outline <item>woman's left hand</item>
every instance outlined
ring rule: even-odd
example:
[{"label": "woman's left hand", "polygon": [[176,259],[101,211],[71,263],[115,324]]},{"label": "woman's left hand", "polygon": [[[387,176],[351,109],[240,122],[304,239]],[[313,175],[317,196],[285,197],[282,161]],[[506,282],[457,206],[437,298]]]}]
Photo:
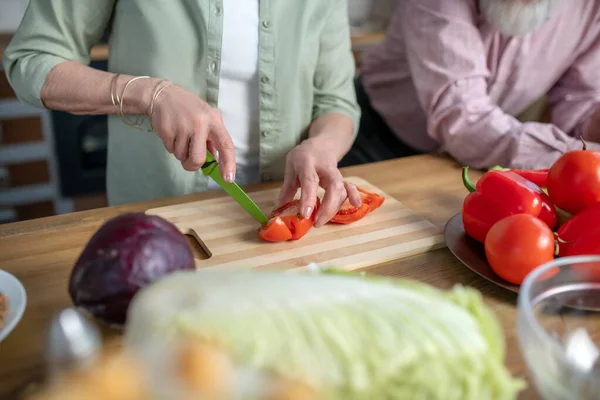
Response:
[{"label": "woman's left hand", "polygon": [[354,207],[359,207],[361,203],[359,192],[353,184],[344,182],[342,175],[337,167],[337,159],[336,152],[326,146],[327,141],[321,141],[318,136],[306,140],[289,152],[287,156],[284,181],[279,200],[279,206],[293,200],[298,188],[301,188],[300,207],[301,215],[306,218],[310,217],[316,203],[317,193],[319,186],[326,191],[315,219],[315,227],[320,227],[327,223],[337,212],[347,198]]}]

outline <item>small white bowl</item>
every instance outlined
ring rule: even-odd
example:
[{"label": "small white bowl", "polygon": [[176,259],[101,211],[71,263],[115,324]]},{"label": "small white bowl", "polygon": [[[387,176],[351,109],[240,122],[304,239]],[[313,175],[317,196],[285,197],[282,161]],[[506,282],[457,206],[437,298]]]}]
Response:
[{"label": "small white bowl", "polygon": [[0,342],[6,338],[11,331],[15,328],[22,317],[26,307],[27,299],[26,292],[23,286],[19,280],[11,274],[0,269],[0,292],[6,297],[8,305],[8,313],[4,322],[4,324],[0,330]]}]

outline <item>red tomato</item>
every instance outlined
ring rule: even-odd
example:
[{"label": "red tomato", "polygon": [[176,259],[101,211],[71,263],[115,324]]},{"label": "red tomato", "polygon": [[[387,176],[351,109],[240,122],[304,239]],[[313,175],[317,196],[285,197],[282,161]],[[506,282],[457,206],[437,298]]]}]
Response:
[{"label": "red tomato", "polygon": [[266,241],[273,242],[277,242],[286,241],[292,239],[292,233],[288,227],[280,217],[276,217],[271,219],[265,224],[259,228],[258,233],[260,238]]},{"label": "red tomato", "polygon": [[576,215],[566,220],[558,229],[556,234],[557,238],[559,251],[558,255],[561,257],[566,256],[583,255],[600,254],[600,202],[587,208]]},{"label": "red tomato", "polygon": [[[572,241],[572,242],[563,243],[559,241],[559,257],[574,256],[600,255],[600,247],[599,243],[600,233],[600,228],[595,228],[597,229],[585,233]],[[571,265],[573,273],[577,274],[578,279],[597,282],[600,282],[600,264],[596,262],[590,262],[592,263],[574,264]]]},{"label": "red tomato", "polygon": [[537,267],[554,259],[554,236],[552,230],[542,220],[529,214],[516,214],[504,218],[494,224],[487,234],[485,241],[485,251],[488,262],[495,273],[503,279],[513,284],[520,285],[526,276]]},{"label": "red tomato", "polygon": [[357,208],[353,207],[348,200],[346,200],[336,214],[330,221],[331,222],[341,224],[347,224],[358,221],[370,212],[374,211],[382,205],[385,199],[384,197],[380,195],[357,186],[358,191],[362,202],[361,206]]},{"label": "red tomato", "polygon": [[552,166],[549,171],[547,181],[547,188],[549,196],[557,207],[572,214],[575,214],[596,203],[600,202],[600,152],[591,150],[577,150],[570,151],[561,156]]},{"label": "red tomato", "polygon": [[310,218],[303,218],[300,214],[300,200],[294,200],[280,207],[272,212],[269,216],[270,219],[278,217],[285,223],[292,235],[291,240],[297,240],[304,236],[314,225],[317,211],[320,206],[320,200],[317,196],[316,204]]},{"label": "red tomato", "polygon": [[378,208],[382,205],[385,199],[384,197],[376,193],[368,191],[364,189],[357,186],[357,190],[358,190],[360,194],[366,195],[366,199],[361,196],[361,198],[369,207],[369,212],[373,211]]},{"label": "red tomato", "polygon": [[371,206],[367,203],[368,199],[368,195],[364,193],[359,191],[360,199],[361,197],[362,204],[357,208],[351,205],[348,199],[346,200],[336,214],[329,222],[335,223],[342,224],[348,224],[357,221],[361,219],[371,211]]}]

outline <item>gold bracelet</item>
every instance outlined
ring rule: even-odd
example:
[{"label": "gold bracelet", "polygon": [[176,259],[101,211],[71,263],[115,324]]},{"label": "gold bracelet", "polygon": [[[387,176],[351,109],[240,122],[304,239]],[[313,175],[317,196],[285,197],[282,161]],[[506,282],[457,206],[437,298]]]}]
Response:
[{"label": "gold bracelet", "polygon": [[160,82],[156,89],[153,96],[149,107],[149,111],[148,113],[151,130],[150,128],[149,132],[155,132],[154,128],[152,124],[152,118],[154,110],[154,105],[156,100],[162,91],[168,87],[174,85],[172,84],[174,83],[170,82],[165,85],[166,86],[160,87]]},{"label": "gold bracelet", "polygon": [[127,82],[122,92],[119,104],[120,106],[120,114],[122,121],[128,125],[133,127],[139,130],[143,121],[143,117],[138,117],[137,120],[132,122],[125,117],[123,107],[125,95],[127,89],[131,83],[137,80],[142,79],[146,79],[151,78],[148,76],[139,76],[133,78]]},{"label": "gold bracelet", "polygon": [[116,73],[118,74],[114,74],[113,78],[111,79],[110,90],[110,95],[113,106],[117,107],[118,110],[118,105],[120,101],[117,91],[116,84],[121,74]]},{"label": "gold bracelet", "polygon": [[151,115],[153,111],[154,107],[154,103],[156,99],[159,92],[162,91],[161,85],[165,82],[169,82],[167,80],[161,79],[156,86],[152,96],[150,104],[148,106],[146,113],[147,115]]}]

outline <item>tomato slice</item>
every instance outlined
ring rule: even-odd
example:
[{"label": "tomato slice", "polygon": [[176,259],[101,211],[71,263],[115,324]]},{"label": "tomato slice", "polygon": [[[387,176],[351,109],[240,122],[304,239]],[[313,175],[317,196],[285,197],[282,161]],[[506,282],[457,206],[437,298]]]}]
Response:
[{"label": "tomato slice", "polygon": [[383,203],[385,199],[384,197],[378,194],[357,186],[357,187],[362,203],[360,207],[356,208],[351,205],[348,198],[344,203],[340,209],[330,221],[331,222],[341,224],[348,224],[359,220],[369,213],[380,207]]},{"label": "tomato slice", "polygon": [[269,219],[267,223],[263,225],[259,228],[258,233],[260,238],[266,241],[273,242],[279,242],[286,241],[292,239],[292,234],[290,230],[283,220],[279,217]]},{"label": "tomato slice", "polygon": [[362,194],[366,195],[367,197],[363,200],[361,195],[361,200],[368,204],[370,211],[373,211],[378,208],[382,205],[385,199],[384,197],[378,194],[359,187],[357,185],[357,190]]},{"label": "tomato slice", "polygon": [[370,206],[366,201],[369,196],[359,191],[360,196],[362,204],[357,208],[351,205],[351,204],[347,198],[346,200],[336,214],[329,222],[340,224],[348,224],[357,221],[361,219],[371,211]]},{"label": "tomato slice", "polygon": [[301,238],[313,227],[317,212],[320,205],[320,200],[317,196],[316,204],[310,218],[303,218],[300,214],[300,200],[294,200],[281,206],[270,214],[269,218],[279,217],[283,221],[290,231],[292,236],[290,240],[297,240]]}]

